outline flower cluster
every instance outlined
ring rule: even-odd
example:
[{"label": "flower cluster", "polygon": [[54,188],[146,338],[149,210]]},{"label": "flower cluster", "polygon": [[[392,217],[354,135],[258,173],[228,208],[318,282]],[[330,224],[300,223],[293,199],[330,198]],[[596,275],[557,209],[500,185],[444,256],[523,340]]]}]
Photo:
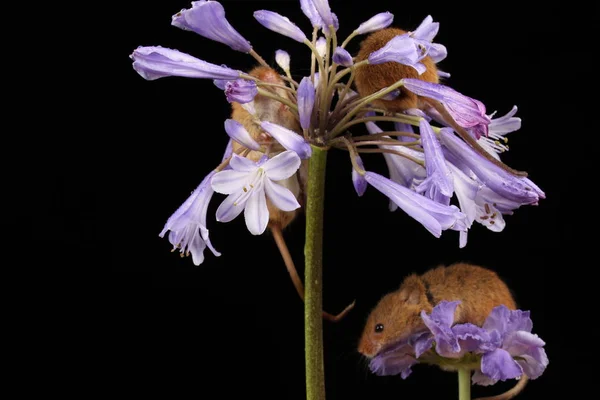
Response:
[{"label": "flower cluster", "polygon": [[[496,232],[503,230],[505,223],[503,217],[523,205],[536,205],[546,194],[523,174],[510,169],[500,161],[499,153],[508,150],[504,135],[520,129],[520,119],[515,117],[516,107],[499,119],[487,114],[484,104],[436,81],[425,81],[425,72],[447,57],[446,47],[434,41],[440,26],[429,16],[414,30],[396,36],[362,61],[345,50],[348,43],[356,36],[376,33],[392,25],[394,16],[388,12],[377,14],[359,26],[339,45],[337,35],[339,21],[326,0],[300,0],[301,9],[312,23],[312,39],[288,18],[272,11],[255,11],[254,18],[264,27],[306,45],[311,55],[311,74],[295,81],[291,73],[291,57],[285,50],[276,50],[275,59],[283,74],[276,73],[227,20],[223,6],[217,1],[200,0],[173,16],[172,25],[222,43],[234,50],[250,55],[273,74],[251,74],[207,62],[176,50],[159,47],[139,47],[132,53],[133,67],[144,79],[152,80],[169,76],[212,79],[231,104],[247,114],[247,119],[234,116],[224,122],[224,130],[233,141],[222,163],[206,177],[190,197],[168,221],[161,236],[170,230],[169,241],[184,254],[192,253],[194,264],[201,264],[205,247],[219,255],[210,243],[207,227],[207,207],[214,191],[228,195],[217,211],[217,221],[228,222],[244,212],[246,224],[251,234],[263,234],[275,212],[289,213],[300,208],[303,181],[300,177],[302,161],[310,158],[313,147],[347,150],[353,167],[352,180],[359,196],[371,185],[391,200],[391,211],[400,208],[438,238],[444,230],[460,231],[460,247],[466,246],[468,230],[477,222]],[[351,88],[357,71],[368,66],[380,66],[391,62],[408,66],[417,73],[417,78],[399,76],[397,81],[370,94],[357,93]],[[425,100],[418,107],[395,112],[378,107],[378,100],[395,100],[404,90]],[[385,158],[389,171],[387,176],[365,169],[360,153],[381,153]],[[353,136],[348,128],[365,125],[369,135]],[[449,75],[436,69],[434,77]]]},{"label": "flower cluster", "polygon": [[422,310],[421,317],[428,330],[415,334],[402,343],[378,355],[371,360],[370,367],[373,372],[379,375],[393,375],[400,374],[404,379],[410,375],[412,366],[420,362],[435,364],[448,368],[466,366],[475,370],[472,379],[472,383],[486,386],[494,384],[499,380],[518,379],[524,375],[533,380],[542,375],[549,362],[544,348],[545,342],[536,335],[531,333],[533,327],[529,311],[510,310],[504,305],[495,307],[481,327],[468,323],[453,325],[455,312],[460,301],[442,301],[428,314]]}]

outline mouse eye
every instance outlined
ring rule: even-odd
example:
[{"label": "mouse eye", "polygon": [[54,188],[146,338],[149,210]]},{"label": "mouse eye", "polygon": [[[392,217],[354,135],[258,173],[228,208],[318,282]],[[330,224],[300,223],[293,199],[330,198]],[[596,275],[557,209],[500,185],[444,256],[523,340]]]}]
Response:
[{"label": "mouse eye", "polygon": [[384,329],[384,325],[380,323],[375,326],[375,332],[377,333],[381,333]]}]

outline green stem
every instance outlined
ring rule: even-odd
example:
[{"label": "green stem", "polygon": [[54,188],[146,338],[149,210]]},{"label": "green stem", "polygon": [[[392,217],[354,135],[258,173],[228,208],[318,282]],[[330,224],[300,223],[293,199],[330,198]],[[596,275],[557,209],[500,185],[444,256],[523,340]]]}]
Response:
[{"label": "green stem", "polygon": [[467,368],[459,368],[458,372],[459,386],[459,400],[471,400],[471,370]]},{"label": "green stem", "polygon": [[309,162],[309,174],[306,213],[305,269],[305,347],[307,400],[325,400],[322,318],[322,251],[325,175],[327,150],[323,148],[312,146],[312,155]]}]

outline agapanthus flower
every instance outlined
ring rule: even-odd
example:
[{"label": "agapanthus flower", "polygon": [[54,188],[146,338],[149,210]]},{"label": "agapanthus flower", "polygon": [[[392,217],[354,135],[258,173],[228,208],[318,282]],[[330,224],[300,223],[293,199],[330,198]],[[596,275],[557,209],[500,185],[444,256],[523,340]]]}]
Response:
[{"label": "agapanthus flower", "polygon": [[261,235],[265,230],[269,220],[269,211],[266,203],[267,199],[276,207],[283,211],[292,211],[301,207],[291,190],[275,182],[287,179],[296,173],[301,163],[300,159],[297,154],[291,151],[285,151],[270,159],[263,157],[258,163],[234,154],[230,163],[231,169],[216,173],[211,181],[213,190],[228,196],[217,209],[217,220],[221,222],[228,222],[234,219],[243,211],[248,230],[254,235]]},{"label": "agapanthus flower", "polygon": [[306,35],[294,24],[286,17],[274,12],[266,10],[255,11],[254,16],[257,21],[266,28],[291,38],[301,43],[307,40]]},{"label": "agapanthus flower", "polygon": [[234,80],[240,77],[241,72],[225,67],[212,64],[176,50],[160,47],[139,47],[129,56],[134,60],[133,67],[145,80],[154,80],[164,77],[173,76],[228,80]]},{"label": "agapanthus flower", "polygon": [[[352,170],[352,180],[355,190],[359,197],[363,196],[363,195],[367,188],[368,184],[365,178],[354,168]],[[356,162],[361,169],[364,170],[364,165],[361,158],[358,155],[356,158]]]},{"label": "agapanthus flower", "polygon": [[424,73],[426,69],[425,65],[419,62],[424,56],[419,54],[412,38],[407,34],[395,36],[380,49],[370,54],[368,58],[369,64],[375,65],[387,62],[395,62],[412,67],[420,74]]},{"label": "agapanthus flower", "polygon": [[358,34],[364,34],[376,31],[387,27],[393,23],[394,17],[393,13],[387,12],[379,13],[363,23],[354,31]]},{"label": "agapanthus flower", "polygon": [[324,25],[324,23],[312,0],[300,0],[301,9],[306,16],[310,19],[311,23],[314,28],[322,28]]},{"label": "agapanthus flower", "polygon": [[261,146],[254,140],[250,134],[243,125],[239,122],[232,119],[225,120],[224,127],[226,132],[230,137],[232,139],[246,147],[252,150],[259,150]]},{"label": "agapanthus flower", "polygon": [[243,79],[237,79],[232,81],[226,81],[224,85],[223,85],[226,97],[228,102],[236,102],[242,104],[252,102],[258,93],[258,89],[255,82]]},{"label": "agapanthus flower", "polygon": [[414,38],[416,43],[424,47],[428,55],[435,63],[442,61],[447,55],[447,51],[444,45],[433,43],[433,41],[439,30],[439,23],[433,22],[433,18],[431,16],[427,16],[422,22],[416,30],[410,33],[410,36]]},{"label": "agapanthus flower", "polygon": [[275,58],[276,62],[286,73],[290,73],[290,58],[291,60],[289,53],[283,50],[278,50],[277,49]]},{"label": "agapanthus flower", "polygon": [[336,25],[334,16],[331,11],[331,9],[329,5],[328,0],[312,0],[312,4],[313,3],[316,10],[320,16],[322,20],[326,26],[334,26]]},{"label": "agapanthus flower", "polygon": [[225,12],[223,7],[218,1],[192,1],[192,9],[183,9],[172,17],[172,25],[182,29],[192,31],[202,36],[227,45],[235,50],[247,53],[251,51],[252,47],[249,42],[240,35],[229,23],[225,17]]},{"label": "agapanthus flower", "polygon": [[344,49],[338,46],[335,50],[332,58],[335,63],[342,65],[342,66],[349,67],[353,65],[353,60],[351,55]]},{"label": "agapanthus flower", "polygon": [[491,121],[488,127],[489,129],[487,137],[480,137],[478,143],[489,153],[496,158],[499,159],[499,154],[508,150],[508,146],[506,144],[507,140],[504,135],[518,130],[521,128],[521,119],[514,116],[518,109],[515,105],[510,112],[499,118],[493,119],[493,113],[490,117]]},{"label": "agapanthus flower", "polygon": [[301,81],[298,90],[298,100],[297,98],[299,116],[301,127],[304,129],[308,129],[310,125],[312,113],[315,101],[315,88],[310,78],[311,77],[304,77]]},{"label": "agapanthus flower", "polygon": [[283,147],[296,153],[303,159],[309,159],[312,151],[310,146],[303,137],[295,132],[276,124],[266,121],[261,122],[261,126],[266,132],[277,140]]}]

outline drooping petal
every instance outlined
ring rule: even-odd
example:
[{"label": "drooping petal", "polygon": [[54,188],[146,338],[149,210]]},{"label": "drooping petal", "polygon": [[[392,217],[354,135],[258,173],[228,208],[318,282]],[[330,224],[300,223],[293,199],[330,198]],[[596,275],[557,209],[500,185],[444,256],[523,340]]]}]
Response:
[{"label": "drooping petal", "polygon": [[[428,55],[434,63],[438,63],[446,58],[448,53],[446,47],[440,44],[436,43],[431,43],[428,48]],[[450,75],[441,71],[438,71],[442,77],[450,77]]]},{"label": "drooping petal", "polygon": [[510,200],[523,204],[529,204],[536,203],[539,197],[536,191],[522,178],[513,175],[494,164],[478,153],[472,148],[453,134],[453,133],[446,130],[441,131],[442,144],[457,158],[475,173],[480,181],[486,185],[496,193]]},{"label": "drooping petal", "polygon": [[[352,177],[353,185],[359,197],[363,195],[367,188],[368,184],[364,177],[361,175],[353,167],[352,172]],[[360,168],[364,170],[364,165],[361,158],[357,155],[356,161]]]},{"label": "drooping petal", "polygon": [[310,146],[302,136],[293,131],[279,125],[264,120],[261,124],[262,129],[266,131],[270,135],[285,148],[295,152],[299,155],[301,159],[306,159],[310,158],[312,151]]},{"label": "drooping petal", "polygon": [[521,127],[521,119],[514,116],[518,110],[517,106],[513,106],[513,108],[505,115],[496,119],[492,119],[489,126],[489,130],[490,134],[494,133],[500,135],[502,135],[519,130]]},{"label": "drooping petal", "polygon": [[169,76],[175,76],[195,78],[220,79],[224,79],[233,80],[239,78],[241,72],[229,68],[216,65],[206,62],[176,50],[160,47],[138,47],[130,57],[134,60],[133,67],[145,80],[153,80]]},{"label": "drooping petal", "polygon": [[420,135],[424,151],[427,174],[427,179],[417,186],[416,191],[420,193],[424,193],[430,199],[442,204],[449,205],[454,189],[452,174],[446,162],[439,142],[433,130],[430,125],[426,120],[422,119],[420,122]]},{"label": "drooping petal", "polygon": [[255,11],[254,15],[255,19],[263,26],[282,35],[289,37],[301,43],[307,40],[306,35],[294,24],[286,17],[274,12],[266,10]]},{"label": "drooping petal", "polygon": [[353,65],[353,60],[351,55],[344,49],[340,47],[337,47],[334,52],[333,57],[333,61],[338,64],[347,67],[349,67]]},{"label": "drooping petal", "polygon": [[547,355],[544,349],[540,347],[535,347],[528,350],[527,354],[522,354],[517,362],[523,369],[523,371],[528,377],[532,379],[536,379],[542,375],[549,363]]},{"label": "drooping petal", "polygon": [[434,338],[429,332],[424,335],[422,335],[414,341],[415,356],[418,358],[423,354],[431,349],[433,344]]},{"label": "drooping petal", "polygon": [[303,12],[310,20],[313,28],[320,28],[324,26],[324,23],[322,19],[314,5],[312,0],[300,0],[301,8]]},{"label": "drooping petal", "polygon": [[301,81],[297,91],[298,95],[297,99],[298,109],[301,127],[304,129],[308,129],[310,125],[313,109],[315,101],[315,87],[314,87],[310,77],[304,77]]},{"label": "drooping petal", "polygon": [[511,356],[516,357],[527,354],[534,348],[542,348],[546,343],[537,335],[523,331],[515,331],[506,335],[503,341],[502,348],[511,354]]},{"label": "drooping petal", "polygon": [[236,141],[246,147],[253,150],[259,150],[261,146],[252,138],[250,134],[245,128],[242,124],[237,121],[232,119],[225,120],[224,126],[225,130],[230,137],[232,139]]},{"label": "drooping petal", "polygon": [[267,198],[271,201],[274,206],[283,211],[292,211],[301,207],[296,198],[290,190],[284,187],[273,182],[269,179],[266,179],[264,183],[265,185],[265,191]]},{"label": "drooping petal", "polygon": [[264,171],[269,180],[277,181],[286,179],[294,175],[301,165],[301,161],[298,155],[292,151],[285,151],[266,161],[261,167]]},{"label": "drooping petal", "polygon": [[406,379],[412,372],[411,367],[417,363],[417,361],[414,356],[412,347],[407,344],[391,352],[375,356],[370,362],[369,367],[371,371],[377,375],[381,376],[396,375],[401,374],[402,379]]},{"label": "drooping petal", "polygon": [[392,24],[394,19],[394,15],[389,12],[383,12],[385,13],[380,13],[374,16],[368,20],[362,23],[355,31],[358,34],[364,34],[376,31],[387,27]]},{"label": "drooping petal", "polygon": [[[248,172],[243,172],[232,170],[225,170],[219,172],[215,174],[211,181],[213,190],[219,193],[226,194],[230,194],[241,191],[244,186],[248,181],[250,176]],[[234,158],[240,156],[234,155]]]},{"label": "drooping petal", "polygon": [[275,59],[277,64],[287,73],[289,73],[290,69],[290,54],[283,50],[277,50],[276,53]]},{"label": "drooping petal", "polygon": [[493,380],[500,380],[504,381],[508,379],[513,379],[521,377],[523,375],[523,371],[521,367],[512,357],[508,352],[502,349],[498,349],[486,353],[482,356],[481,365],[481,372]]},{"label": "drooping petal", "polygon": [[172,17],[172,25],[185,30],[193,31],[202,36],[224,44],[237,51],[247,53],[251,51],[252,47],[249,42],[245,39],[230,25],[225,16],[225,12],[223,7],[218,1],[193,1],[191,9],[183,9]]},{"label": "drooping petal", "polygon": [[237,217],[244,209],[246,202],[246,198],[240,202],[236,201],[242,196],[240,192],[231,194],[221,203],[216,212],[216,217],[217,221],[225,223],[231,221]]},{"label": "drooping petal", "polygon": [[236,102],[242,104],[252,102],[258,93],[258,89],[256,83],[252,81],[242,79],[238,79],[234,81],[228,81],[225,85],[225,92],[228,102]]},{"label": "drooping petal", "polygon": [[269,212],[266,203],[266,198],[264,188],[261,183],[260,187],[254,188],[252,193],[246,203],[244,215],[247,227],[252,235],[259,235],[265,232],[269,219]]}]

